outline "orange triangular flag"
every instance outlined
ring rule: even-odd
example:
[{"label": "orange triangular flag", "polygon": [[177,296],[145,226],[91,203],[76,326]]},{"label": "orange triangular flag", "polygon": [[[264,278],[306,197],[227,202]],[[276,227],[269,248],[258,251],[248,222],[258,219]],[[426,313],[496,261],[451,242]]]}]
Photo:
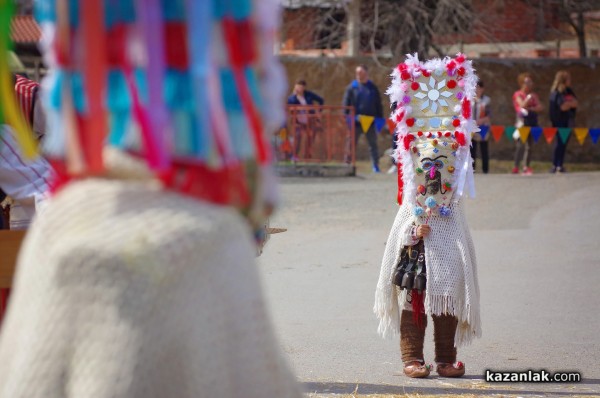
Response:
[{"label": "orange triangular flag", "polygon": [[374,121],[375,118],[372,116],[363,115],[359,115],[358,118],[359,118],[359,122],[361,126],[363,133],[365,133],[366,134],[369,130]]},{"label": "orange triangular flag", "polygon": [[390,119],[388,119],[386,120],[387,124],[390,134],[394,135],[396,127],[396,123],[392,120]]},{"label": "orange triangular flag", "polygon": [[498,142],[502,136],[504,132],[504,127],[499,125],[492,125],[491,128],[492,136],[493,136],[495,141]]},{"label": "orange triangular flag", "polygon": [[554,138],[557,133],[558,129],[556,128],[549,128],[549,127],[543,129],[543,133],[548,144],[550,144]]},{"label": "orange triangular flag", "polygon": [[524,143],[526,142],[530,134],[531,129],[532,128],[528,126],[524,126],[519,128],[518,129],[521,141]]},{"label": "orange triangular flag", "polygon": [[583,145],[586,137],[587,137],[588,133],[588,128],[574,128],[574,133],[580,145]]}]

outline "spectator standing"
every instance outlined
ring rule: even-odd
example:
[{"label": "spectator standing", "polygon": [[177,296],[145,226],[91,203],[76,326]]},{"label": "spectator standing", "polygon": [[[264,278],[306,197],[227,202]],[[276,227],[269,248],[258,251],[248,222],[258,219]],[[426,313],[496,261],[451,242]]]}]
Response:
[{"label": "spectator standing", "polygon": [[[556,73],[554,81],[551,90],[549,105],[549,110],[551,122],[553,127],[560,128],[574,127],[575,123],[575,119],[578,102],[574,92],[571,88],[571,78],[569,72],[562,70]],[[563,165],[566,149],[569,137],[563,142],[560,134],[555,141],[553,157],[553,165],[551,172],[553,173],[566,171]]]},{"label": "spectator standing", "polygon": [[[519,128],[525,126],[533,127],[538,126],[538,113],[542,111],[542,107],[537,94],[533,90],[534,83],[529,73],[521,73],[518,77],[518,82],[520,89],[513,94],[513,104],[516,114],[516,120],[515,127]],[[524,161],[523,175],[532,175],[532,170],[530,165],[533,140],[533,138],[530,134],[528,138],[525,142],[521,141],[518,131],[515,131],[514,137],[516,142],[515,158],[514,167],[512,171],[513,174],[518,174],[521,162]]]},{"label": "spectator standing", "polygon": [[[484,85],[483,81],[479,80],[476,89],[476,96],[473,103],[472,116],[479,127],[486,126],[489,130],[491,111],[491,100],[489,96],[484,95]],[[487,174],[489,170],[489,155],[488,144],[489,134],[485,135],[485,139],[480,133],[475,133],[471,145],[471,154],[473,161],[473,169],[475,170],[476,166],[477,148],[478,146],[481,153],[482,167],[483,173]]]},{"label": "spectator standing", "polygon": [[[383,108],[380,93],[377,87],[369,78],[368,73],[368,69],[366,65],[359,65],[356,69],[356,78],[346,89],[343,100],[343,106],[353,106],[355,110],[355,115],[371,116],[375,118],[383,118]],[[372,123],[367,132],[364,132],[369,146],[373,170],[376,174],[380,172],[379,165],[379,156],[377,142],[377,136],[375,123]],[[357,118],[355,122],[355,148],[358,143],[359,137],[363,133],[362,128]]]},{"label": "spectator standing", "polygon": [[[310,157],[316,127],[313,118],[309,118],[306,111],[300,111],[296,113],[294,152],[296,159],[301,149],[302,135],[306,135],[307,139],[306,146],[306,157]],[[288,105],[295,105],[306,106],[319,104],[320,105],[324,104],[323,98],[313,92],[306,89],[307,84],[305,80],[301,79],[296,82],[292,94],[289,96],[287,101]]]}]

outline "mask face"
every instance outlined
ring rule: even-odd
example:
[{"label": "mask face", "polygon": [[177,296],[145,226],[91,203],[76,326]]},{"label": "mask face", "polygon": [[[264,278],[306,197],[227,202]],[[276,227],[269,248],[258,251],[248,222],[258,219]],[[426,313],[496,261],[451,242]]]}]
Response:
[{"label": "mask face", "polygon": [[415,173],[416,194],[415,207],[415,215],[425,215],[429,216],[435,214],[448,215],[450,202],[453,196],[453,188],[455,184],[456,156],[459,145],[451,133],[447,136],[430,133],[424,133],[420,136],[417,135],[410,145],[410,150]]},{"label": "mask face", "polygon": [[422,217],[440,216],[445,217],[451,215],[451,203],[461,197],[469,167],[470,159],[469,147],[471,134],[478,129],[471,117],[471,100],[474,94],[477,79],[473,72],[471,62],[466,60],[465,55],[459,54],[455,58],[433,59],[424,63],[419,61],[417,56],[408,55],[405,62],[399,65],[392,74],[393,80],[388,92],[391,102],[397,104],[392,116],[397,124],[397,134],[399,138],[399,146],[395,156],[399,164],[403,165],[402,180],[399,184],[399,203],[404,197],[413,207],[415,216]]}]

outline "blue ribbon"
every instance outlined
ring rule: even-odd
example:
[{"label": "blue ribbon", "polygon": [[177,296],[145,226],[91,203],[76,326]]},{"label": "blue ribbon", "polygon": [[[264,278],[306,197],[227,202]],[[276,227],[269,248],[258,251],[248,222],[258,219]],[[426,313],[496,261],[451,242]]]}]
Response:
[{"label": "blue ribbon", "polygon": [[187,14],[188,47],[190,60],[190,67],[195,104],[195,110],[196,120],[194,128],[198,144],[194,151],[199,158],[203,160],[209,159],[213,146],[213,139],[210,126],[210,105],[207,93],[207,82],[210,66],[210,40],[212,36],[211,31],[213,27],[213,0],[186,0]]}]

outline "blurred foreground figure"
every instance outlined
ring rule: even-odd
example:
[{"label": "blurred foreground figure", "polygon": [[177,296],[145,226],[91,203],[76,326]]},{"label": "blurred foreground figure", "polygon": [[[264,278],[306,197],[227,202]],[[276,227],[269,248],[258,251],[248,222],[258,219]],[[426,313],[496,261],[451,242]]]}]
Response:
[{"label": "blurred foreground figure", "polygon": [[0,398],[83,397],[95,398],[300,397],[299,389],[281,354],[265,306],[254,261],[257,233],[277,202],[265,132],[281,124],[284,88],[281,69],[272,56],[278,4],[276,0],[194,1],[43,1],[37,1],[37,18],[44,32],[44,47],[50,74],[43,83],[49,126],[43,149],[57,170],[55,193],[44,213],[29,229],[19,260],[12,299],[0,338]]}]

